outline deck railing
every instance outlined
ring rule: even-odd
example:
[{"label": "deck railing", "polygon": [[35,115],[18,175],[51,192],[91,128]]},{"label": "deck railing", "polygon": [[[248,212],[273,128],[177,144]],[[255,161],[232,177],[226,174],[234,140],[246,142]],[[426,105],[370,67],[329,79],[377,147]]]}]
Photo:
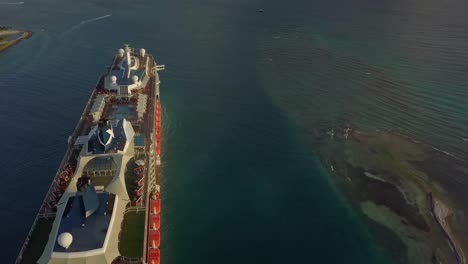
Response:
[{"label": "deck railing", "polygon": [[130,206],[132,207],[128,207],[124,210],[124,214],[128,213],[129,212],[144,212],[146,210],[146,206],[139,206],[141,207],[134,206]]},{"label": "deck railing", "polygon": [[121,256],[118,258],[126,263],[131,264],[138,264],[145,263],[142,258],[132,258]]}]

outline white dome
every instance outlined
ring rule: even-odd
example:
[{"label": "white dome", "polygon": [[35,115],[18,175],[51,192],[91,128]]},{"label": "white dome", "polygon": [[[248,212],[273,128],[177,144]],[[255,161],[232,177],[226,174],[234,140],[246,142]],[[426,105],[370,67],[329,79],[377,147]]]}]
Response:
[{"label": "white dome", "polygon": [[57,240],[59,245],[66,249],[68,249],[72,242],[73,242],[73,238],[72,234],[68,233],[69,232],[65,232],[60,234]]},{"label": "white dome", "polygon": [[141,50],[140,48],[140,56],[143,57],[145,56],[146,50],[142,48]]},{"label": "white dome", "polygon": [[125,52],[124,49],[120,48],[118,51],[119,56],[122,57],[123,56]]},{"label": "white dome", "polygon": [[111,76],[111,81],[112,83],[116,83],[117,81],[117,77],[115,76]]},{"label": "white dome", "polygon": [[132,77],[133,83],[137,83],[139,79],[140,78],[136,75],[133,75]]}]

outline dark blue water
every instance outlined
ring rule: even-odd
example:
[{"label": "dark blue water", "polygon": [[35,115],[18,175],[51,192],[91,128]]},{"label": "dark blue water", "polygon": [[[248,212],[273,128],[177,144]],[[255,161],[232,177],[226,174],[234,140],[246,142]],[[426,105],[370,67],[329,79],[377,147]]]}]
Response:
[{"label": "dark blue water", "polygon": [[[366,227],[352,211],[318,161],[306,132],[312,129],[327,129],[343,116],[364,127],[395,127],[414,137],[433,143],[458,155],[466,154],[467,120],[467,84],[468,33],[465,2],[454,0],[440,4],[436,1],[385,1],[379,4],[368,1],[346,2],[334,1],[249,1],[245,0],[159,1],[136,0],[131,2],[99,1],[64,1],[38,0],[19,5],[0,5],[0,24],[34,30],[34,37],[0,55],[0,111],[2,147],[0,178],[4,185],[0,199],[3,249],[0,256],[7,264],[14,259],[26,235],[65,150],[67,137],[72,131],[95,83],[116,49],[124,43],[146,48],[168,69],[162,73],[163,124],[163,227],[162,258],[164,263],[391,263],[387,253],[369,233]],[[263,14],[255,13],[258,8],[266,9]],[[91,20],[108,14],[112,16],[97,20]]]}]

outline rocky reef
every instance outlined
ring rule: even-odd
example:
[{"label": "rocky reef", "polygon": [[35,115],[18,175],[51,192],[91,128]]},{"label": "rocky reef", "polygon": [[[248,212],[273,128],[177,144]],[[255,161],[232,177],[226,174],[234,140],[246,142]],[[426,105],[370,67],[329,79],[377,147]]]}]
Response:
[{"label": "rocky reef", "polygon": [[17,44],[21,41],[29,38],[33,35],[31,31],[22,31],[0,26],[0,52],[4,51],[4,50]]},{"label": "rocky reef", "polygon": [[367,224],[371,232],[394,259],[395,263],[465,263],[465,253],[468,249],[468,222],[464,212],[468,212],[462,202],[468,197],[467,186],[456,179],[468,179],[468,164],[462,160],[449,156],[430,147],[413,141],[400,135],[382,131],[365,132],[343,127],[317,135],[314,141],[314,148],[318,150],[321,159],[340,188]]}]

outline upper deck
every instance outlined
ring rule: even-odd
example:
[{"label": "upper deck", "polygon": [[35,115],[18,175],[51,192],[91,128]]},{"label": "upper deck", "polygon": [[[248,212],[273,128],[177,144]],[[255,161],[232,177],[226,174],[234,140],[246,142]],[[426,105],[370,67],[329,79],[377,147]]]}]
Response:
[{"label": "upper deck", "polygon": [[99,206],[96,212],[92,215],[86,218],[84,213],[85,207],[82,194],[69,198],[63,216],[62,214],[58,234],[60,234],[67,232],[71,234],[73,238],[73,243],[70,248],[65,249],[56,242],[53,251],[56,252],[76,252],[85,251],[102,248],[108,229],[112,215],[112,211],[114,203],[114,195],[102,192],[97,194],[99,201]]}]

